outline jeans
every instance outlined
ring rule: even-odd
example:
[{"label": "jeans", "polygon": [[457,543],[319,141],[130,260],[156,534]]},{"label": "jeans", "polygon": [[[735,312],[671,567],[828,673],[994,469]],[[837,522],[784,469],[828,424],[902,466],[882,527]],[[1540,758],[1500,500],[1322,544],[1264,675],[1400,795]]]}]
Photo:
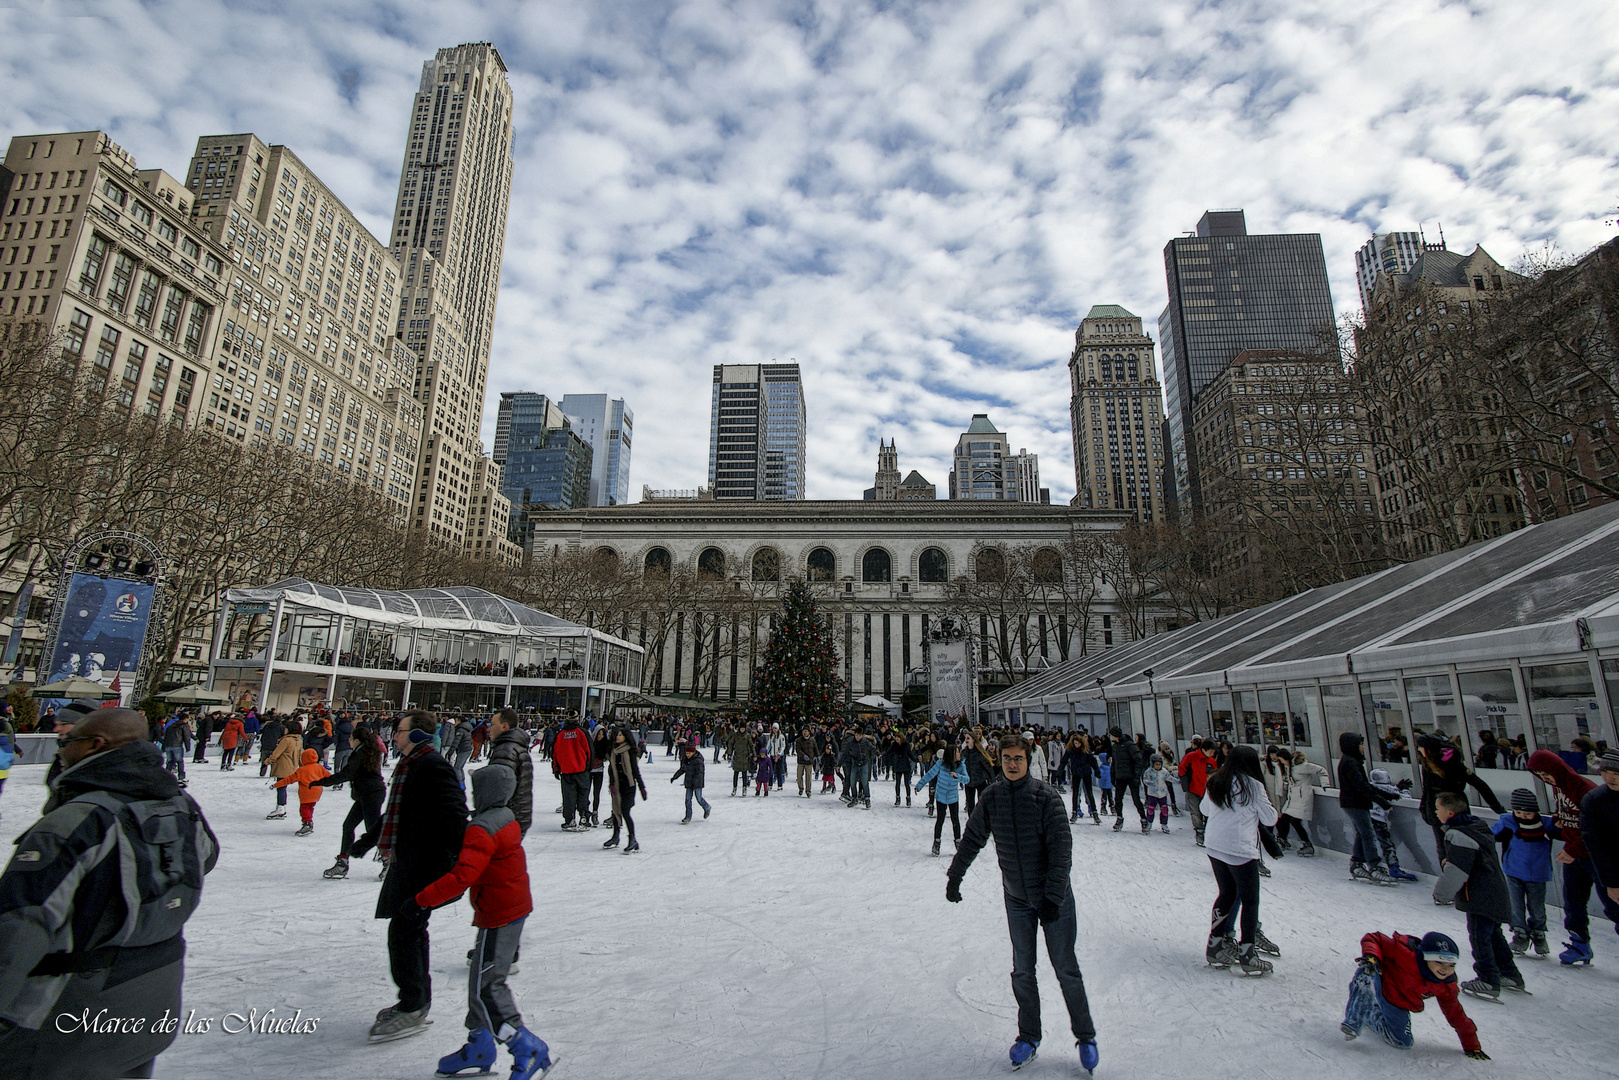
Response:
[{"label": "jeans", "polygon": [[1355,808],[1344,808],[1343,812],[1352,824],[1355,835],[1351,855],[1351,866],[1364,865],[1370,868],[1381,868],[1381,855],[1369,809]]},{"label": "jeans", "polygon": [[276,793],[277,806],[285,808],[287,800],[287,787],[283,786],[275,789]]},{"label": "jeans", "polygon": [[1500,924],[1482,915],[1467,913],[1467,925],[1475,973],[1480,980],[1492,986],[1500,987],[1504,974],[1522,982],[1521,974],[1516,966],[1513,955],[1501,931]]},{"label": "jeans", "polygon": [[850,791],[851,799],[863,799],[869,802],[870,796],[870,766],[856,766],[851,768]]},{"label": "jeans", "polygon": [[399,990],[398,1008],[404,1011],[419,1011],[431,1002],[430,949],[428,926],[431,910],[423,910],[411,916],[397,915],[389,920],[387,940],[391,975]]},{"label": "jeans", "polygon": [[1240,918],[1240,942],[1245,945],[1254,942],[1258,925],[1259,903],[1259,860],[1255,859],[1234,866],[1210,855],[1210,861],[1218,888],[1218,894],[1211,913],[1211,935],[1228,935]]},{"label": "jeans", "polygon": [[[1588,906],[1593,885],[1598,884],[1594,862],[1587,856],[1562,866],[1564,925],[1570,934],[1589,942],[1591,936]],[[1610,898],[1605,889],[1598,887],[1597,892],[1604,914],[1619,928],[1619,903]]]},{"label": "jeans", "polygon": [[520,918],[503,926],[478,929],[469,972],[469,1009],[465,1025],[469,1031],[481,1028],[498,1037],[504,1027],[514,1033],[522,1024],[522,1018],[506,980],[519,948],[525,918]]},{"label": "jeans", "polygon": [[[1012,988],[1018,1007],[1018,1031],[1020,1039],[1037,1043],[1041,1037],[1040,1005],[1036,973],[1037,953],[1038,907],[1005,893],[1004,898],[1013,952]],[[1057,975],[1069,1014],[1072,1034],[1079,1040],[1092,1040],[1095,1035],[1082,975],[1076,957],[1077,920],[1074,896],[1070,888],[1060,903],[1058,917],[1044,928],[1048,956]]]},{"label": "jeans", "polygon": [[1349,994],[1343,1024],[1357,1032],[1368,1026],[1390,1045],[1399,1049],[1410,1049],[1414,1042],[1409,1012],[1389,1002],[1383,993],[1381,977],[1359,967],[1349,986]]},{"label": "jeans", "polygon": [[783,789],[785,776],[786,772],[785,767],[785,755],[777,755],[772,758],[773,774],[775,786],[778,790]]},{"label": "jeans", "polygon": [[1373,817],[1372,822],[1374,833],[1377,839],[1379,847],[1389,867],[1398,867],[1398,859],[1397,850],[1387,820],[1378,820]]},{"label": "jeans", "polygon": [[588,772],[561,774],[561,785],[564,825],[575,824],[576,812],[581,816],[587,812],[590,781]]},{"label": "jeans", "polygon": [[694,799],[703,809],[706,815],[712,809],[703,796],[701,788],[686,788],[685,793],[685,820],[690,821],[692,817],[692,804]]},{"label": "jeans", "polygon": [[[1120,781],[1127,786],[1138,813],[1143,820],[1147,819],[1147,813],[1143,803],[1139,778],[1132,778],[1127,781]],[[1124,815],[1123,787],[1116,787],[1115,814],[1116,819],[1122,819]]]},{"label": "jeans", "polygon": [[1546,933],[1547,921],[1545,902],[1548,882],[1526,881],[1507,876],[1512,928],[1519,932]]},{"label": "jeans", "polygon": [[167,747],[164,752],[166,770],[176,775],[177,779],[181,781],[185,781],[185,762],[184,749],[180,747]]},{"label": "jeans", "polygon": [[1188,810],[1191,817],[1196,839],[1199,844],[1203,843],[1207,820],[1201,809],[1202,795],[1190,792],[1187,797]]},{"label": "jeans", "polygon": [[1077,816],[1081,813],[1081,789],[1090,815],[1095,816],[1097,812],[1091,777],[1089,775],[1076,779],[1072,787],[1072,813]]}]

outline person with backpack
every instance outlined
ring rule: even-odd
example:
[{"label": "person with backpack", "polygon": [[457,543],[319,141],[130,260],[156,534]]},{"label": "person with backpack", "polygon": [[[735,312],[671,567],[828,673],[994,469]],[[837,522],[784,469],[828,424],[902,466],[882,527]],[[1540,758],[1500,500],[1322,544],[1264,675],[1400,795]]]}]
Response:
[{"label": "person with backpack", "polygon": [[[164,768],[144,716],[129,709],[107,708],[93,711],[58,741],[63,769],[53,782],[44,815],[18,839],[0,884],[0,1069],[11,1080],[92,1080],[151,1075],[155,1058],[173,1042],[174,1030],[156,1021],[181,1015],[185,924],[200,900],[204,877],[216,864],[219,845],[200,809]],[[143,1019],[139,1029],[55,1023],[62,1015]],[[130,912],[128,897],[142,901]]]}]

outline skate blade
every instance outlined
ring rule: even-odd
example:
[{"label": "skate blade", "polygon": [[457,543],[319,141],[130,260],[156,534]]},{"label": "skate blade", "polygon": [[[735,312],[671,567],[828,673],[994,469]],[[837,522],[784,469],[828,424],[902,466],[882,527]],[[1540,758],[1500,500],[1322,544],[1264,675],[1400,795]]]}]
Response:
[{"label": "skate blade", "polygon": [[1500,997],[1463,990],[1462,992],[1475,999],[1500,1004],[1502,1003]]},{"label": "skate blade", "polygon": [[437,1078],[445,1078],[471,1076],[476,1076],[493,1075],[495,1069],[491,1068],[479,1068],[474,1071],[463,1070],[456,1072],[435,1071],[433,1075]]}]

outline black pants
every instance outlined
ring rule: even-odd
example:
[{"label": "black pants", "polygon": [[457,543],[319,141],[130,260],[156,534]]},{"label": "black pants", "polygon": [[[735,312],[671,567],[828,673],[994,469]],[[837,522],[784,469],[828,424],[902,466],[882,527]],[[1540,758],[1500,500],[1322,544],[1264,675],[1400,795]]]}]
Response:
[{"label": "black pants", "polygon": [[221,763],[219,767],[221,771],[227,769],[232,763],[236,752],[234,748],[222,748],[221,755]]},{"label": "black pants", "polygon": [[593,818],[599,818],[599,806],[605,775],[604,771],[596,771],[591,773],[591,813]]},{"label": "black pants", "polygon": [[1302,843],[1308,844],[1312,843],[1302,821],[1285,814],[1279,815],[1277,833],[1278,839],[1287,840],[1290,831],[1296,831]]},{"label": "black pants", "polygon": [[354,799],[342,827],[342,839],[339,854],[340,859],[350,855],[355,845],[355,828],[363,820],[366,827],[365,835],[369,841],[366,845],[366,851],[375,845],[375,835],[380,832],[383,795],[377,795]]},{"label": "black pants", "polygon": [[417,1011],[427,1006],[431,1000],[430,955],[428,925],[431,911],[423,910],[412,916],[397,915],[389,921],[388,940],[390,971],[399,991],[398,1008],[404,1011]]},{"label": "black pants", "polygon": [[940,840],[947,810],[951,821],[953,837],[959,843],[961,833],[958,812],[958,804],[938,802],[936,806],[934,833],[935,843]]},{"label": "black pants", "polygon": [[613,818],[613,839],[617,840],[620,835],[621,821],[628,834],[628,840],[632,842],[635,840],[635,825],[630,814],[631,804],[623,803],[620,810]]},{"label": "black pants", "polygon": [[1513,958],[1513,954],[1502,933],[1500,924],[1480,915],[1468,913],[1466,919],[1475,973],[1480,980],[1492,986],[1501,987],[1503,974],[1521,982],[1522,978]]},{"label": "black pants", "polygon": [[1219,891],[1211,915],[1211,934],[1227,935],[1238,920],[1240,908],[1240,943],[1249,944],[1255,940],[1259,914],[1259,861],[1255,859],[1234,866],[1210,855],[1210,861]]},{"label": "black pants", "polygon": [[589,794],[589,774],[584,772],[561,774],[560,780],[561,784],[564,825],[575,824],[576,812],[581,816],[585,815]]},{"label": "black pants", "polygon": [[896,770],[894,773],[896,805],[903,792],[907,805],[909,804],[911,783],[911,775],[909,771],[902,773]]},{"label": "black pants", "polygon": [[1122,797],[1123,789],[1119,785],[1126,784],[1138,813],[1142,820],[1147,820],[1147,815],[1141,792],[1140,778],[1133,777],[1126,781],[1121,781],[1115,778],[1115,814],[1116,818],[1122,819],[1124,815],[1124,802]]},{"label": "black pants", "polygon": [[965,805],[966,813],[970,816],[972,814],[981,790],[980,788],[973,786],[969,786],[965,788]]},{"label": "black pants", "polygon": [[1089,809],[1089,813],[1094,815],[1098,812],[1093,792],[1091,777],[1085,776],[1075,781],[1072,789],[1072,813],[1076,816],[1080,814],[1080,800],[1082,787],[1086,805]]}]

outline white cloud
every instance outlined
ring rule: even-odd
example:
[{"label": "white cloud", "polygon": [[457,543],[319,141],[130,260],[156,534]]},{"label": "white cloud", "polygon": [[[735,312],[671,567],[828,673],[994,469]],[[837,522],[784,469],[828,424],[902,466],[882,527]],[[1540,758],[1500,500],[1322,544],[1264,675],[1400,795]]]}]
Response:
[{"label": "white cloud", "polygon": [[1077,320],[1093,303],[1120,303],[1153,322],[1164,304],[1161,248],[1212,206],[1245,206],[1251,231],[1321,231],[1340,311],[1354,307],[1353,252],[1371,231],[1443,224],[1453,248],[1481,242],[1505,262],[1548,237],[1578,252],[1613,234],[1601,218],[1619,199],[1619,17],[1609,4],[1235,2],[1223,4],[762,2],[607,5],[426,3],[140,4],[0,9],[0,89],[10,134],[104,127],[145,165],[179,169],[199,135],[248,130],[290,146],[380,234],[387,226],[418,65],[438,46],[492,39],[511,65],[517,110],[515,186],[489,388],[625,395],[638,416],[633,482],[694,487],[704,479],[711,364],[796,358],[807,371],[811,496],[852,497],[870,482],[878,436],[898,436],[902,461],[944,486],[948,451],[973,411],[987,411],[1014,443],[1037,451],[1055,499],[1072,494],[1065,362]]}]

